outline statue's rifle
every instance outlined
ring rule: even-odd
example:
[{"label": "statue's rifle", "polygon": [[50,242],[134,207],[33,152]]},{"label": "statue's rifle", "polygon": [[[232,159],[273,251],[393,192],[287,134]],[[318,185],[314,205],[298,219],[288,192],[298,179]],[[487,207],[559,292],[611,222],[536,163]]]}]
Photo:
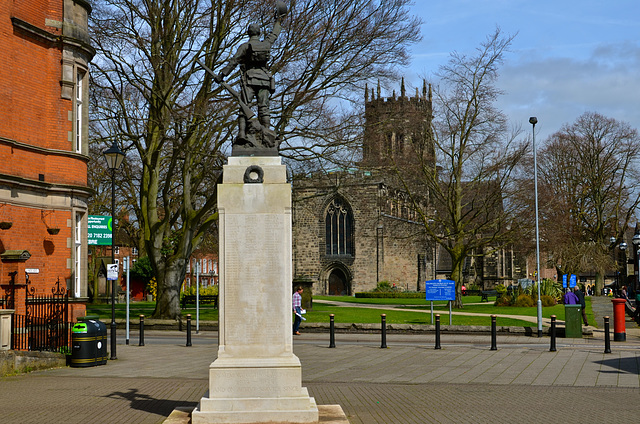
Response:
[{"label": "statue's rifle", "polygon": [[[220,81],[220,85],[224,88],[236,99],[240,106],[243,112],[248,120],[254,118],[255,114],[247,104],[243,100],[240,94],[231,87],[230,85],[223,81]],[[195,61],[207,72],[213,76],[216,77],[215,73],[198,59]]]}]

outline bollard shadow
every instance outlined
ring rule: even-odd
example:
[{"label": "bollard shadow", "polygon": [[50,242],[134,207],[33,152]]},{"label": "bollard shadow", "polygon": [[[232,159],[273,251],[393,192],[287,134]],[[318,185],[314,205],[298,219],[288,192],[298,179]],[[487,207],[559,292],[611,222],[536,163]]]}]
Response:
[{"label": "bollard shadow", "polygon": [[638,358],[634,357],[627,358],[616,358],[608,359],[597,361],[595,363],[606,366],[612,368],[611,370],[600,370],[601,373],[617,373],[640,374],[640,371],[638,362]]},{"label": "bollard shadow", "polygon": [[138,389],[130,389],[126,392],[113,392],[105,396],[106,398],[122,399],[128,401],[130,404],[130,408],[167,417],[171,414],[173,410],[179,407],[196,407],[198,403],[196,402],[179,401],[162,399],[158,399],[140,392]]}]

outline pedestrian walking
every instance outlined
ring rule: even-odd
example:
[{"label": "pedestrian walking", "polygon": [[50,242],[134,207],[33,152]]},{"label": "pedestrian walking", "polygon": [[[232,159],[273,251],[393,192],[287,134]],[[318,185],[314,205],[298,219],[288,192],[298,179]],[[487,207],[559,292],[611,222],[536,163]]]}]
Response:
[{"label": "pedestrian walking", "polygon": [[588,322],[586,314],[586,303],[584,293],[578,288],[577,284],[574,290],[574,293],[578,299],[581,306],[581,308],[583,323],[586,327],[588,324]]},{"label": "pedestrian walking", "polygon": [[293,335],[300,335],[299,329],[302,319],[302,298],[301,296],[303,291],[303,287],[297,286],[292,298],[292,306],[295,316],[293,328]]},{"label": "pedestrian walking", "polygon": [[579,304],[579,300],[577,296],[569,289],[563,298],[564,304]]}]

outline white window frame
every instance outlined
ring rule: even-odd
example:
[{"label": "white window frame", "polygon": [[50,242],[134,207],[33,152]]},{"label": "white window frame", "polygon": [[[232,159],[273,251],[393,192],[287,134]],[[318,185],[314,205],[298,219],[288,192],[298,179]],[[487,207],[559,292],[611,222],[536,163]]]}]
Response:
[{"label": "white window frame", "polygon": [[82,264],[81,257],[82,259],[82,220],[83,214],[76,211],[75,218],[75,229],[74,233],[75,249],[75,265],[74,292],[74,296],[77,298],[81,297],[81,280],[82,274],[81,270]]},{"label": "white window frame", "polygon": [[74,151],[77,153],[82,153],[82,138],[84,127],[84,122],[83,118],[84,112],[84,107],[85,85],[84,81],[86,74],[85,70],[78,69],[76,73],[75,94],[75,107],[74,126],[75,124]]}]

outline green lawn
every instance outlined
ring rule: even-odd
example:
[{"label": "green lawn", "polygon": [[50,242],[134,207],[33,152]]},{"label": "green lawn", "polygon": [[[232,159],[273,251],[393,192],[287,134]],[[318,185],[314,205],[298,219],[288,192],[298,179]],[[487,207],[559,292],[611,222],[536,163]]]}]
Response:
[{"label": "green lawn", "polygon": [[[481,296],[466,296],[462,298],[463,303],[463,307],[462,311],[476,313],[503,315],[510,315],[537,316],[537,307],[498,307],[494,306],[493,301],[487,302],[481,302]],[[392,298],[387,299],[373,298],[357,298],[350,296],[314,296],[314,299],[362,304],[388,305],[392,307],[430,310],[430,302],[422,299],[414,299]],[[554,314],[560,322],[565,320],[565,310],[564,305],[560,304],[550,307],[542,307],[542,317],[549,318]],[[586,296],[586,303],[587,317],[590,325],[596,326],[596,324],[591,307],[591,298]],[[444,301],[436,301],[434,304],[434,312],[441,313],[448,312],[448,302]]]},{"label": "green lawn", "polygon": [[[429,305],[430,303],[423,299],[407,298],[356,298],[352,296],[323,296],[313,295],[314,299],[332,301],[337,301],[350,303],[365,304],[388,305]],[[467,297],[463,297],[463,303],[481,302],[481,296],[469,296]],[[446,305],[447,301],[437,301],[433,303],[438,304]]]},{"label": "green lawn", "polygon": [[[306,314],[307,322],[329,322],[329,314],[335,314],[335,323],[381,323],[381,313],[386,313],[388,323],[417,324],[430,324],[431,317],[429,313],[412,312],[399,309],[395,311],[388,311],[376,309],[349,307],[341,307],[325,304],[315,303],[313,309]],[[154,302],[136,302],[130,304],[130,319],[137,319],[141,313],[150,318],[155,306]],[[453,316],[453,325],[483,325],[490,326],[490,317]],[[102,321],[108,321],[111,316],[111,305],[93,304],[87,306],[87,315],[98,315]],[[200,308],[200,319],[204,321],[218,321],[218,310],[206,304]],[[511,326],[531,326],[534,324],[524,321],[498,318],[498,325]],[[126,310],[124,304],[116,304],[116,319],[126,319]],[[191,307],[182,311],[183,318],[190,313],[195,321],[196,315],[196,309]],[[440,322],[444,325],[449,323],[448,312],[445,316],[443,311],[435,311],[442,315]]]},{"label": "green lawn", "polygon": [[[130,302],[130,319],[138,319],[139,315],[143,314],[147,319],[151,316],[155,308],[155,302]],[[98,315],[102,321],[106,321],[111,318],[111,305],[101,304],[88,304],[86,315]],[[218,309],[214,309],[212,305],[201,305],[200,310],[200,319],[204,321],[218,321]],[[116,319],[126,319],[126,303],[116,304]],[[191,314],[194,321],[196,317],[196,309],[194,305],[181,311],[184,318],[187,314]]]},{"label": "green lawn", "polygon": [[[396,324],[431,324],[431,317],[430,313],[413,312],[400,309],[391,311],[385,310],[354,307],[342,307],[328,304],[314,303],[313,310],[308,310],[305,316],[308,322],[329,322],[329,315],[334,314],[335,323],[381,323],[381,313],[386,314],[386,322]],[[491,326],[491,320],[489,316],[485,317],[481,317],[454,315],[452,319],[452,325],[478,325]],[[535,324],[525,321],[497,317],[497,325],[502,326],[535,326]],[[448,308],[445,316],[444,311],[436,311],[434,308],[434,313],[441,313],[441,325],[449,325]]]},{"label": "green lawn", "polygon": [[[314,303],[313,310],[309,310],[306,316],[308,322],[329,322],[329,314],[335,314],[335,323],[379,323],[381,319],[380,315],[385,312],[387,323],[422,324],[431,324],[430,303],[422,299],[358,299],[347,296],[314,296],[314,299],[362,304],[389,305],[390,310],[383,310],[370,308],[337,306],[332,304]],[[468,296],[463,298],[464,307],[462,311],[467,312],[486,314],[488,317],[478,317],[458,315],[454,315],[452,321],[453,325],[491,325],[489,314],[498,315],[497,324],[501,326],[535,326],[536,324],[528,321],[516,320],[500,317],[506,315],[537,316],[537,307],[526,308],[518,307],[495,307],[492,302],[480,302],[480,296]],[[130,307],[130,319],[137,319],[141,313],[150,318],[155,308],[155,302],[131,302]],[[111,318],[111,305],[99,304],[88,304],[87,309],[87,315],[97,315],[105,322]],[[218,321],[218,310],[209,305],[201,305],[200,310],[200,319],[204,321]],[[556,315],[558,320],[563,321],[565,317],[564,305],[556,305],[552,307],[542,307],[543,317],[548,318],[552,315]],[[441,314],[441,323],[446,326],[449,322],[447,302],[434,302],[434,313]],[[126,319],[126,304],[116,304],[116,319]],[[587,316],[590,324],[595,326],[595,321],[591,308],[591,299],[587,296]],[[196,318],[196,308],[191,306],[181,312],[184,318],[188,314],[192,314],[192,320]],[[402,309],[423,309],[426,313],[407,311]]]}]

